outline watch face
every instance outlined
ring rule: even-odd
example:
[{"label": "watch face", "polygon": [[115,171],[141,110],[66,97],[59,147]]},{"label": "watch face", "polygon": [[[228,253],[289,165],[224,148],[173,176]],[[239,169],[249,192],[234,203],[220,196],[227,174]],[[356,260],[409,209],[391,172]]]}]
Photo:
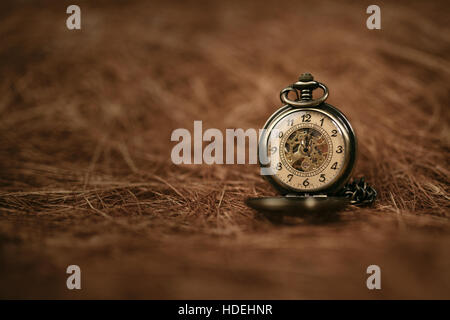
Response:
[{"label": "watch face", "polygon": [[285,188],[298,192],[314,192],[327,189],[336,182],[345,166],[348,153],[344,130],[331,115],[320,110],[295,110],[279,118],[271,130],[268,140],[268,154],[273,174],[272,178]]}]

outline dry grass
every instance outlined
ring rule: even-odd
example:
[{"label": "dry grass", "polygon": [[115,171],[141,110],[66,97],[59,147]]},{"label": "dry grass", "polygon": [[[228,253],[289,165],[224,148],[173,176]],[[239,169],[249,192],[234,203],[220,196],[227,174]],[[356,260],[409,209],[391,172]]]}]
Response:
[{"label": "dry grass", "polygon": [[[82,31],[72,32],[65,28],[65,8],[71,3],[45,1],[15,2],[2,1],[0,12],[0,76],[0,298],[433,298],[449,298],[449,203],[450,116],[448,110],[450,70],[450,35],[447,2],[382,2],[382,31],[368,31],[365,25],[367,3],[313,1],[298,3],[224,1],[212,2],[145,2],[77,1],[82,9]],[[280,105],[277,92],[307,70],[331,88],[329,103],[337,106],[349,117],[357,133],[360,147],[356,176],[363,175],[377,188],[380,196],[375,208],[347,210],[336,222],[311,224],[299,219],[276,227],[244,205],[245,197],[273,194],[254,166],[174,166],[170,160],[170,132],[180,127],[192,128],[193,120],[203,120],[204,128],[258,128]],[[372,263],[383,267],[383,291],[370,293],[365,286],[365,268]],[[76,293],[65,289],[65,268],[71,264],[81,265],[84,289]]]}]

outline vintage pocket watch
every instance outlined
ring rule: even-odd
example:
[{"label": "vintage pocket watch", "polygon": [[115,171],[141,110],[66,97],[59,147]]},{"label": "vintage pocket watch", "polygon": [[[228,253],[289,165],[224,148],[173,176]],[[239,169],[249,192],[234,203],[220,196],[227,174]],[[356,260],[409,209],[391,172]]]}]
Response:
[{"label": "vintage pocket watch", "polygon": [[[376,196],[376,191],[365,183],[363,178],[348,184],[355,164],[357,152],[357,143],[355,134],[349,122],[342,112],[325,102],[328,96],[328,88],[323,84],[314,80],[312,74],[304,73],[300,77],[298,81],[281,91],[280,98],[285,105],[278,110],[267,120],[259,142],[259,162],[264,176],[282,196],[278,197],[252,198],[246,201],[249,206],[258,210],[268,212],[295,213],[338,211],[348,204],[371,204]],[[312,91],[319,88],[324,92],[319,99],[313,99]],[[294,95],[294,99],[289,98],[289,94]]]}]

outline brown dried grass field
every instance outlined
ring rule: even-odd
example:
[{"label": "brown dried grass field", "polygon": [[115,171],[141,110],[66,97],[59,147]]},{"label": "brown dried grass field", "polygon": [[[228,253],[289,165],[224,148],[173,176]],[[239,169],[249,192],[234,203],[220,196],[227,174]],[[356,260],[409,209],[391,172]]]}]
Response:
[{"label": "brown dried grass field", "polygon": [[[367,30],[365,10],[372,2],[330,1],[94,1],[75,1],[82,9],[82,31],[69,31],[65,24],[68,1],[0,1],[0,298],[191,298],[285,299],[322,298],[450,298],[450,190],[449,181],[450,129],[449,100],[450,58],[449,1],[380,1],[382,30]],[[333,221],[291,219],[276,226],[244,205],[248,196],[276,194],[261,177],[256,165],[172,165],[170,134],[176,128],[192,129],[194,120],[203,120],[203,128],[259,128],[280,105],[278,92],[307,70],[331,89],[328,101],[347,114],[359,138],[359,157],[354,177],[363,176],[378,189],[379,199],[371,209],[350,208]],[[375,263],[382,269],[382,291],[366,289],[366,268]],[[82,269],[82,291],[66,289],[66,268],[73,263]]]}]

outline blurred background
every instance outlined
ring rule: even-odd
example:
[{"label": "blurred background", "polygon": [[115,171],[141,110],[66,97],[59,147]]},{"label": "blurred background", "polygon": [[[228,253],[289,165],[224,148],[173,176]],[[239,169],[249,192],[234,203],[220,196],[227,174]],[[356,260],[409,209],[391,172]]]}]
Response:
[{"label": "blurred background", "polygon": [[[447,1],[218,1],[1,1],[0,12],[0,298],[262,299],[373,298],[450,298],[449,171],[449,124],[450,36]],[[290,219],[276,226],[244,205],[246,197],[276,194],[262,178],[256,165],[172,165],[170,133],[177,128],[193,129],[193,120],[203,120],[203,128],[259,128],[280,105],[279,91],[296,80],[302,72],[310,72],[330,89],[329,103],[338,107],[350,119],[359,139],[359,157],[354,177],[364,176],[379,192],[378,202],[371,209],[350,208],[334,220]],[[66,267],[73,264],[81,266],[83,290],[66,289]],[[366,268],[373,263],[382,267],[382,290],[368,291]],[[66,29],[66,8],[73,3],[81,7],[81,30]],[[373,3],[381,7],[381,30],[368,30],[366,8]]]}]

